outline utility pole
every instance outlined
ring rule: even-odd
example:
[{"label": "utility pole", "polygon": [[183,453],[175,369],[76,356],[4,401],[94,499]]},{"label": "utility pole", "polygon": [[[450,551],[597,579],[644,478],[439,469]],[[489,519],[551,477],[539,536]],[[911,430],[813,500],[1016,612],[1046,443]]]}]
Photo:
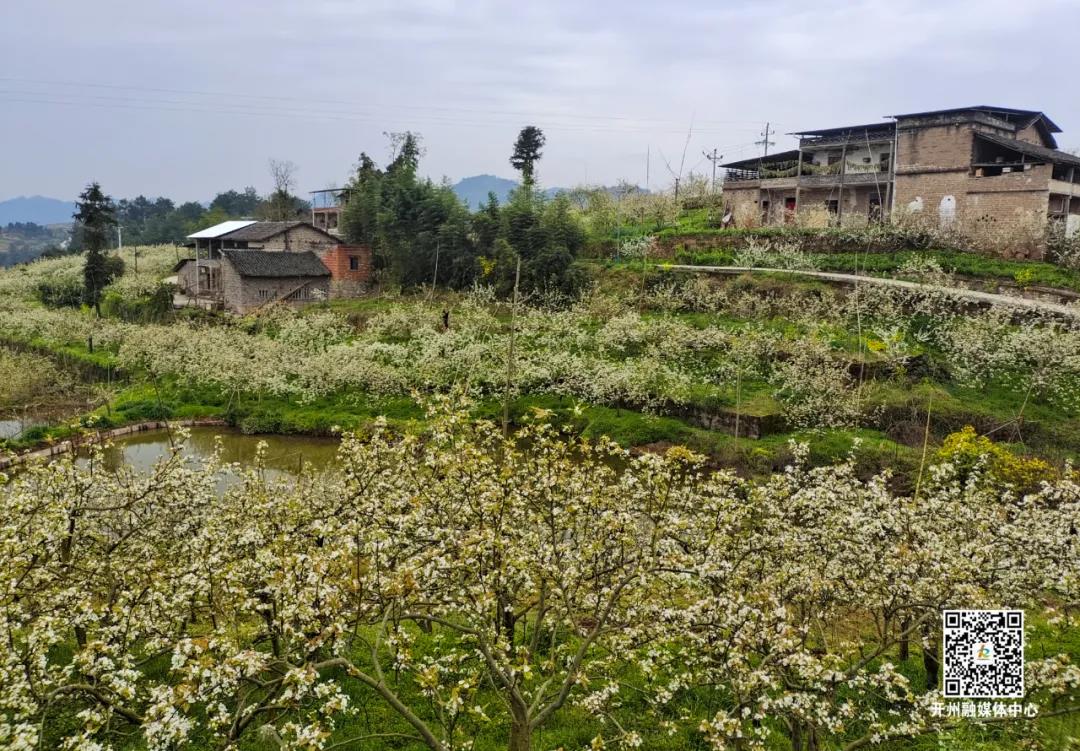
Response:
[{"label": "utility pole", "polygon": [[506,384],[505,388],[502,421],[503,438],[509,437],[509,415],[511,392],[513,380],[514,352],[516,325],[516,316],[521,265],[521,258],[520,253],[517,257],[511,314],[507,365]]},{"label": "utility pole", "polygon": [[763,136],[763,140],[755,142],[755,145],[762,145],[764,148],[764,152],[763,156],[768,156],[768,147],[775,144],[775,142],[769,140],[770,132],[770,123],[767,122],[763,131],[761,134]]},{"label": "utility pole", "polygon": [[651,151],[651,144],[647,148],[646,168],[645,177],[645,189],[647,193],[649,191],[650,177]]},{"label": "utility pole", "polygon": [[703,152],[703,154],[712,164],[712,174],[711,191],[715,194],[716,182],[716,171],[719,161],[723,159],[723,155],[718,155],[718,149],[714,147],[711,153],[707,152]]}]

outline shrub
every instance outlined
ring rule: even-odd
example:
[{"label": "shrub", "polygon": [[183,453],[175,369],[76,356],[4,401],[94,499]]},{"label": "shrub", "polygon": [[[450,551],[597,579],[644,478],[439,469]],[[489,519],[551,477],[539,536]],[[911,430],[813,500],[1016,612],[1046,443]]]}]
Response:
[{"label": "shrub", "polygon": [[82,304],[83,288],[80,281],[73,279],[66,279],[50,278],[38,282],[35,289],[35,295],[40,302],[48,307],[78,307]]},{"label": "shrub", "polygon": [[1019,490],[1035,489],[1042,481],[1051,481],[1054,477],[1054,471],[1047,462],[1041,459],[1017,456],[1000,444],[995,443],[985,436],[978,435],[972,426],[966,426],[960,431],[947,436],[938,452],[940,462],[953,464],[964,475],[970,475],[978,466],[983,465],[991,480],[1011,486]]}]

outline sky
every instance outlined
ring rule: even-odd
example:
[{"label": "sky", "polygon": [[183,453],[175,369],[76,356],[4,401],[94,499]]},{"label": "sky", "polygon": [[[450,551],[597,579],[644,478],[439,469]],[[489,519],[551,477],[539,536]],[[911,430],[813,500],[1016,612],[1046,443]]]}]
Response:
[{"label": "sky", "polygon": [[714,149],[728,161],[756,156],[767,122],[773,151],[793,147],[792,131],[879,121],[886,115],[979,104],[1043,110],[1063,128],[1061,147],[1080,147],[1080,99],[1074,92],[1080,0],[915,0],[864,3],[853,0],[654,1],[556,0],[506,2],[430,0],[92,0],[1,0],[0,16],[0,199],[35,194],[71,199],[92,179],[114,197],[159,196],[206,202],[221,190],[251,185],[264,192],[270,188],[269,159],[294,161],[299,192],[344,184],[361,151],[384,163],[389,153],[384,131],[417,130],[426,148],[420,171],[437,181],[484,173],[515,177],[507,161],[518,130],[529,123],[543,128],[548,140],[537,172],[543,185],[613,184],[620,179],[655,188],[670,184],[674,173],[712,173],[704,153]]}]

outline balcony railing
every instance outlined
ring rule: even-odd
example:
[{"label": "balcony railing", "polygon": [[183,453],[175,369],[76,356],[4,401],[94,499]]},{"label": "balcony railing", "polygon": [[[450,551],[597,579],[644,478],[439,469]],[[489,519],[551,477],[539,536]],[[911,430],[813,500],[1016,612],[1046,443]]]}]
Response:
[{"label": "balcony railing", "polygon": [[798,163],[794,160],[786,162],[763,163],[759,169],[727,169],[725,180],[732,182],[763,179],[775,179],[795,177],[800,175],[804,177],[817,176],[861,175],[872,174],[885,174],[889,172],[888,164],[876,163],[870,164],[847,162],[846,167],[840,162],[832,164],[816,164],[809,162],[802,162],[801,171]]}]

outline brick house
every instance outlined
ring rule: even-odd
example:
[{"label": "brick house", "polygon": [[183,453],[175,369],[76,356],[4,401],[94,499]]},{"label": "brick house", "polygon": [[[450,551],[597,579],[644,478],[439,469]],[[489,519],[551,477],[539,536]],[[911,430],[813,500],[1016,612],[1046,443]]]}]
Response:
[{"label": "brick house", "polygon": [[341,235],[340,227],[343,210],[351,192],[350,188],[330,188],[311,192],[311,225],[337,236]]},{"label": "brick house", "polygon": [[[330,271],[313,251],[286,252],[258,250],[224,249],[217,258],[207,260],[183,259],[175,267],[181,292],[197,301],[214,304],[237,313],[243,314],[275,302],[297,305],[327,299],[330,295]],[[202,286],[196,286],[197,273]]]},{"label": "brick house", "polygon": [[361,291],[370,280],[372,268],[371,249],[366,246],[345,245],[335,236],[306,222],[265,222],[239,220],[225,222],[189,235],[196,258],[182,260],[174,268],[181,293],[199,304],[205,303],[243,312],[278,299],[291,303],[302,303],[332,295],[347,295]]},{"label": "brick house", "polygon": [[752,212],[768,225],[792,221],[795,214],[809,207],[826,208],[838,221],[855,216],[873,222],[903,212],[922,213],[943,226],[961,218],[1005,223],[1018,221],[1025,214],[1040,221],[1059,220],[1070,234],[1080,232],[1080,157],[1059,150],[1054,135],[1062,130],[1042,112],[985,106],[896,115],[891,121],[794,133],[799,139],[798,149],[725,164],[724,198],[738,216]]}]

